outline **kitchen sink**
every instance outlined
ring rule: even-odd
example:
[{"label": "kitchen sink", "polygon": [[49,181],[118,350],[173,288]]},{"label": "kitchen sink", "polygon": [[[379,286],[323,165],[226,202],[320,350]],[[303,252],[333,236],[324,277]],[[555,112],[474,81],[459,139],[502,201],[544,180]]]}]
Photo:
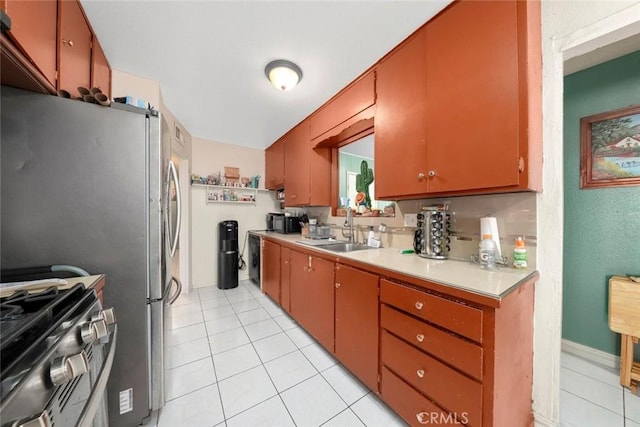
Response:
[{"label": "kitchen sink", "polygon": [[335,252],[350,252],[355,251],[373,249],[366,245],[358,243],[336,243],[322,246],[321,248],[327,250]]}]

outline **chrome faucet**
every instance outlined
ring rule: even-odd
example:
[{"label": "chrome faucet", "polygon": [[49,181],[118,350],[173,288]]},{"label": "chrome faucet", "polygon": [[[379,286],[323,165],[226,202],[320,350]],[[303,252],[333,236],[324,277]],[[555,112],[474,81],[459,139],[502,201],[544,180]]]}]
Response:
[{"label": "chrome faucet", "polygon": [[[342,236],[348,238],[348,243],[354,243],[355,241],[355,237],[353,221],[353,212],[352,210],[349,206],[346,210],[346,219],[344,225],[342,229]],[[345,227],[349,227],[349,233],[345,235]]]}]

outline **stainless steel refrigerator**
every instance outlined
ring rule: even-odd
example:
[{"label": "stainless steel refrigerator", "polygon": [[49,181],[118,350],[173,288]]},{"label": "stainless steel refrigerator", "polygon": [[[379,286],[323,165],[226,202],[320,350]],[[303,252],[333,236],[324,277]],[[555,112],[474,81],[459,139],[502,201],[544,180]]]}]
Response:
[{"label": "stainless steel refrigerator", "polygon": [[176,248],[179,230],[180,196],[176,170],[170,159],[170,135],[158,112],[132,108],[128,111],[120,109],[23,91],[3,86],[1,90],[1,190],[0,267],[4,269],[56,264],[69,264],[81,267],[93,274],[104,273],[107,281],[104,291],[104,305],[115,309],[119,330],[116,355],[108,385],[109,418],[111,426],[134,426],[143,422],[164,403],[164,307],[180,293],[180,284],[171,275],[171,258]]}]

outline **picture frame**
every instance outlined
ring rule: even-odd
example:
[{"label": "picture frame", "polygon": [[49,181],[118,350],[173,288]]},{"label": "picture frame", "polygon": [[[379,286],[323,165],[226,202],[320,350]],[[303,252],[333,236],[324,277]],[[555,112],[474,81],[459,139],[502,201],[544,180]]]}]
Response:
[{"label": "picture frame", "polygon": [[582,189],[640,185],[640,104],[627,107],[586,117],[580,118],[581,152],[580,170],[581,176],[580,185]]}]

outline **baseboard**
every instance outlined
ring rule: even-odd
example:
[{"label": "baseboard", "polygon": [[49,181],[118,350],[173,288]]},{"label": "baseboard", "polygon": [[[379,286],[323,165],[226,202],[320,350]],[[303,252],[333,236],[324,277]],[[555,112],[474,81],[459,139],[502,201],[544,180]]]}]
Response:
[{"label": "baseboard", "polygon": [[609,368],[618,369],[620,368],[620,357],[597,349],[564,339],[562,339],[561,346],[561,350],[568,353]]}]

